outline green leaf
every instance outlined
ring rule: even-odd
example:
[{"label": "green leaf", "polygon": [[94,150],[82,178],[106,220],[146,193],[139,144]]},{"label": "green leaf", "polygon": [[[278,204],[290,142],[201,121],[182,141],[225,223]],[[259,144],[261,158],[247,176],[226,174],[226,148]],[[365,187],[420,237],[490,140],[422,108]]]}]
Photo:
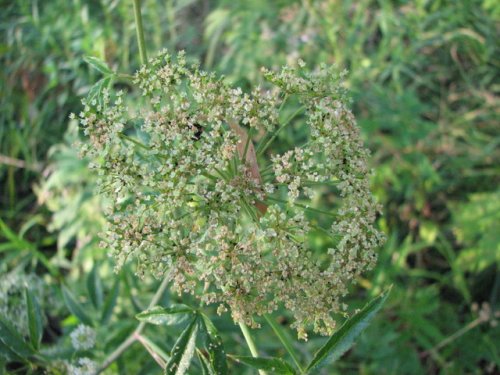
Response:
[{"label": "green leaf", "polygon": [[79,302],[75,298],[68,288],[62,285],[63,300],[64,299],[66,305],[73,315],[74,315],[83,323],[87,325],[92,326],[92,321],[88,315],[85,312],[83,308]]},{"label": "green leaf", "polygon": [[207,335],[208,351],[210,355],[210,364],[216,374],[221,375],[227,374],[228,372],[226,356],[222,340],[219,334],[217,329],[210,319],[204,314],[202,314],[202,322],[201,327],[206,331]]},{"label": "green leaf", "polygon": [[87,56],[83,57],[84,61],[90,65],[91,67],[104,74],[105,75],[110,75],[115,73],[111,70],[111,69],[107,64],[107,63],[100,59],[96,57],[90,56]]},{"label": "green leaf", "polygon": [[95,100],[97,103],[102,105],[103,101],[103,90],[110,87],[113,77],[114,76],[106,76],[98,81],[91,87],[87,96],[88,103],[89,102],[91,102]]},{"label": "green leaf", "polygon": [[361,310],[346,321],[338,331],[334,333],[324,346],[320,348],[305,371],[309,372],[318,368],[326,364],[326,362],[333,362],[339,358],[353,345],[354,341],[368,325],[378,311],[382,306],[386,300],[391,289],[389,289],[365,305]]},{"label": "green leaf", "polygon": [[188,316],[194,313],[193,309],[188,306],[184,305],[175,305],[167,308],[159,306],[155,306],[136,315],[136,317],[138,320],[157,325],[175,325],[184,322]]},{"label": "green leaf", "polygon": [[295,374],[294,368],[288,363],[281,358],[271,357],[265,358],[261,357],[239,356],[234,356],[230,355],[229,357],[238,363],[242,363],[253,368],[270,372],[272,374],[278,374],[291,375]]},{"label": "green leaf", "polygon": [[34,354],[34,350],[25,342],[23,338],[11,324],[0,315],[0,340],[6,347],[19,356],[24,359],[28,358]]},{"label": "green leaf", "polygon": [[103,297],[102,282],[98,272],[97,264],[95,264],[88,276],[86,281],[87,283],[87,288],[91,301],[93,305],[96,309],[100,309],[102,305],[103,301]]},{"label": "green leaf", "polygon": [[171,357],[165,369],[165,374],[170,375],[184,375],[189,367],[192,358],[194,354],[198,329],[198,320],[196,316],[189,325],[181,334],[174,346],[170,355]]},{"label": "green leaf", "polygon": [[10,241],[12,246],[6,246],[7,249],[17,250],[21,252],[27,251],[35,258],[39,260],[49,271],[56,279],[59,275],[59,270],[55,267],[54,267],[50,261],[36,246],[20,237],[9,228],[0,217],[0,232]]},{"label": "green leaf", "polygon": [[101,316],[101,323],[106,325],[109,321],[112,315],[113,310],[116,305],[117,299],[119,294],[120,286],[119,281],[121,280],[118,278],[116,278],[115,282],[111,291],[104,301],[104,305],[103,310]]},{"label": "green leaf", "polygon": [[201,365],[202,371],[202,375],[218,375],[213,368],[208,358],[198,349],[196,349],[199,360]]},{"label": "green leaf", "polygon": [[30,341],[33,347],[37,350],[39,347],[41,342],[43,331],[43,323],[41,310],[37,299],[27,287],[25,290],[25,294],[27,309],[28,320],[29,332]]},{"label": "green leaf", "polygon": [[0,339],[0,366],[4,364],[3,363],[2,360],[6,360],[7,362],[14,361],[18,361],[22,362],[24,358],[20,356],[14,352]]}]

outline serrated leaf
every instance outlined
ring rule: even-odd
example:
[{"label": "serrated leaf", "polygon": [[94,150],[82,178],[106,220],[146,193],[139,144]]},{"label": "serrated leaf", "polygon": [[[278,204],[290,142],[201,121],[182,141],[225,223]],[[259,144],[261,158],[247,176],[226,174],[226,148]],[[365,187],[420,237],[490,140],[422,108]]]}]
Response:
[{"label": "serrated leaf", "polygon": [[237,356],[230,355],[229,357],[238,363],[242,363],[246,365],[256,369],[270,372],[272,374],[276,374],[291,375],[295,374],[295,369],[287,362],[280,358],[272,357],[265,358],[263,357]]},{"label": "serrated leaf", "polygon": [[86,281],[87,283],[87,288],[91,301],[93,305],[96,309],[100,309],[102,305],[103,301],[103,297],[102,282],[98,272],[97,264],[95,264],[88,276]]},{"label": "serrated leaf", "polygon": [[96,57],[90,56],[86,56],[82,59],[87,63],[93,68],[102,73],[105,75],[109,75],[114,73],[111,69],[107,64],[107,63],[100,59]]},{"label": "serrated leaf", "polygon": [[334,333],[324,346],[320,348],[307,368],[306,371],[310,372],[311,371],[317,369],[326,364],[326,362],[333,362],[339,358],[353,345],[354,341],[368,325],[378,311],[382,306],[386,300],[391,289],[389,289],[365,305],[361,310],[346,321],[338,331]]},{"label": "serrated leaf", "polygon": [[181,334],[174,346],[171,352],[171,357],[166,367],[165,372],[166,375],[184,375],[189,367],[192,358],[194,354],[198,329],[198,320],[196,317]]},{"label": "serrated leaf", "polygon": [[120,287],[120,283],[119,285],[120,279],[116,278],[115,282],[112,289],[109,294],[106,298],[104,302],[104,304],[100,320],[102,324],[107,324],[109,321],[112,315],[113,310],[116,305],[117,300],[119,293]]},{"label": "serrated leaf", "polygon": [[168,307],[155,306],[136,315],[136,317],[138,320],[157,325],[176,325],[185,321],[188,316],[192,316],[194,312],[193,309],[188,306],[179,304],[174,306]]},{"label": "serrated leaf", "polygon": [[10,350],[22,358],[27,358],[34,354],[34,350],[25,342],[23,338],[11,324],[0,315],[0,341]]},{"label": "serrated leaf", "polygon": [[222,340],[219,334],[217,329],[210,319],[204,314],[202,314],[202,327],[207,333],[208,348],[207,348],[210,355],[210,364],[213,368],[217,375],[222,375],[227,374],[228,370],[226,356]]},{"label": "serrated leaf", "polygon": [[37,299],[27,287],[25,290],[25,294],[27,310],[28,321],[29,335],[30,341],[33,347],[36,351],[39,347],[41,342],[43,331],[43,322],[41,310]]},{"label": "serrated leaf", "polygon": [[88,315],[85,312],[83,308],[79,302],[75,298],[71,292],[67,287],[63,286],[62,287],[63,298],[66,305],[72,314],[76,316],[81,322],[87,325],[92,326],[92,321]]}]

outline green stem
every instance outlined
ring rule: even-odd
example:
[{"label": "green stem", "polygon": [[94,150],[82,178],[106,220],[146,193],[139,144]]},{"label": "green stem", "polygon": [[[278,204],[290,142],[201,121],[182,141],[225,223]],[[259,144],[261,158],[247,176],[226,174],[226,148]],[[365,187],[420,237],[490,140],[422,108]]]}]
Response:
[{"label": "green stem", "polygon": [[[243,322],[239,322],[239,325],[244,337],[247,344],[252,355],[252,356],[256,358],[259,357],[257,349],[250,332],[247,326]],[[267,375],[265,371],[259,370],[259,374],[262,375]]]},{"label": "green stem", "polygon": [[[133,332],[129,336],[120,346],[105,359],[101,366],[97,371],[96,374],[98,374],[102,372],[121,356],[138,338],[144,329],[146,325],[146,321],[141,321]],[[170,280],[170,273],[164,279],[157,290],[150,303],[148,308],[151,308],[155,306],[163,295],[167,287]]]},{"label": "green stem", "polygon": [[274,201],[280,203],[286,204],[290,204],[296,207],[298,207],[310,212],[316,213],[329,216],[335,218],[339,215],[334,214],[331,212],[307,206],[296,202],[292,203],[289,202],[289,201],[276,198],[272,197],[267,197],[268,200]]},{"label": "green stem", "polygon": [[304,370],[301,365],[298,357],[290,341],[281,328],[273,319],[270,315],[265,314],[264,317],[273,330],[276,335],[284,346],[287,351],[292,358],[298,369],[299,369],[300,373],[304,373]]},{"label": "green stem", "polygon": [[440,343],[423,353],[431,353],[436,352],[438,351],[452,342],[474,328],[485,322],[485,318],[479,317],[474,320],[463,327],[450,336],[441,341]]},{"label": "green stem", "polygon": [[256,152],[257,156],[261,156],[271,144],[281,131],[283,129],[301,112],[305,109],[305,106],[301,106],[273,133],[269,140],[266,141],[266,143],[261,143],[258,148]]},{"label": "green stem", "polygon": [[141,0],[133,0],[136,29],[137,38],[140,55],[141,63],[143,65],[147,63],[147,55],[145,43],[144,33],[142,21],[141,8]]}]

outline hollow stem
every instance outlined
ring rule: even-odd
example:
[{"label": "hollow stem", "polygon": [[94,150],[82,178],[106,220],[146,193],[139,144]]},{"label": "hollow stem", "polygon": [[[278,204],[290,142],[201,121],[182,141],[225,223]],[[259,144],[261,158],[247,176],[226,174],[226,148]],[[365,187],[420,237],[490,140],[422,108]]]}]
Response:
[{"label": "hollow stem", "polygon": [[[246,342],[253,357],[259,357],[258,352],[254,341],[248,328],[245,323],[239,321],[239,325],[244,337]],[[260,370],[259,369],[259,374],[262,375],[267,375],[266,371]]]},{"label": "hollow stem", "polygon": [[134,10],[135,23],[136,27],[136,32],[141,62],[143,65],[147,63],[147,55],[145,43],[144,33],[142,21],[141,8],[141,0],[133,0]]}]

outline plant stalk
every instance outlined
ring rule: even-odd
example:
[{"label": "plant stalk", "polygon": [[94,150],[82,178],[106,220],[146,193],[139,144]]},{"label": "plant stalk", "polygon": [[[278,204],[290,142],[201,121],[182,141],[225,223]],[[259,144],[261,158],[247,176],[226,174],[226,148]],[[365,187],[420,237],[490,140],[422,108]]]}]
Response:
[{"label": "plant stalk", "polygon": [[136,28],[136,32],[139,50],[141,63],[143,65],[147,63],[147,55],[143,28],[141,10],[141,0],[133,0],[134,9],[134,13]]},{"label": "plant stalk", "polygon": [[[103,371],[108,367],[122,355],[138,338],[146,326],[146,322],[141,321],[136,328],[121,345],[106,358],[95,374],[99,374]],[[158,302],[164,293],[167,287],[170,280],[170,273],[164,279],[158,288],[149,304],[148,309],[154,307]]]},{"label": "plant stalk", "polygon": [[[257,358],[259,356],[258,353],[255,343],[248,328],[245,323],[239,321],[239,325],[244,337],[246,342],[253,357]],[[264,371],[259,369],[259,374],[262,375],[266,375],[268,374]]]}]

